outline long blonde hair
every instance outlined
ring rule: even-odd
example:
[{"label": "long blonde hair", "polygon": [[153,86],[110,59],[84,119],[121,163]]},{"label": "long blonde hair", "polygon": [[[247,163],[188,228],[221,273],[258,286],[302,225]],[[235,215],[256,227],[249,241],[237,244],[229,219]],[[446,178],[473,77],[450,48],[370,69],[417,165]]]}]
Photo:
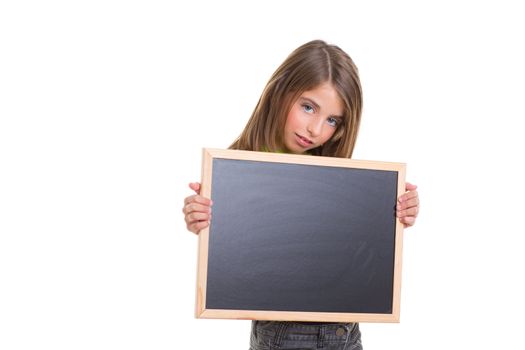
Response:
[{"label": "long blonde hair", "polygon": [[270,78],[247,124],[241,134],[232,144],[229,148],[234,149],[258,151],[276,151],[283,150],[283,132],[288,113],[296,99],[305,91],[310,90],[323,83],[328,82],[334,86],[344,104],[343,122],[338,127],[331,139],[321,146],[307,152],[313,155],[350,158],[354,149],[360,122],[362,106],[362,92],[357,68],[349,55],[335,45],[330,45],[320,40],[314,40],[299,47],[291,53]]}]

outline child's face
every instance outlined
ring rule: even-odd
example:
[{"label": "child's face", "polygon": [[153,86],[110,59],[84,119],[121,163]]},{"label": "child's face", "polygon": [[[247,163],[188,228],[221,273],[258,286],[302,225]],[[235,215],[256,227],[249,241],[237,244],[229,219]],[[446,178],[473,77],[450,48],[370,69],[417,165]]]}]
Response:
[{"label": "child's face", "polygon": [[323,83],[315,88],[304,92],[300,96],[293,104],[291,109],[288,114],[284,130],[284,145],[290,153],[301,154],[311,149],[313,149],[323,144],[330,139],[343,119],[344,105],[337,92],[330,83]]}]

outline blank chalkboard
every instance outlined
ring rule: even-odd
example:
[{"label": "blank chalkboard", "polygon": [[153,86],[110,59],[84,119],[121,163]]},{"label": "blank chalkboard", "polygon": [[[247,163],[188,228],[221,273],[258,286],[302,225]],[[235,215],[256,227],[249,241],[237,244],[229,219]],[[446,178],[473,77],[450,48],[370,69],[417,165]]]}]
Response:
[{"label": "blank chalkboard", "polygon": [[202,194],[214,201],[211,225],[199,234],[199,256],[196,317],[301,321],[376,322],[398,322],[401,263],[402,225],[395,217],[395,208],[398,196],[404,189],[404,164],[285,154],[224,150],[204,149],[203,158]]}]

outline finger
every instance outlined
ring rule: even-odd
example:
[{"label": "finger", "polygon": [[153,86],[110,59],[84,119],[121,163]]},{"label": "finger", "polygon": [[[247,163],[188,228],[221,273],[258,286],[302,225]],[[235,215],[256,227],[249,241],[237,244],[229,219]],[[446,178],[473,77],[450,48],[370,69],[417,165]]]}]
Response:
[{"label": "finger", "polygon": [[191,213],[186,215],[185,217],[185,221],[189,224],[193,223],[191,222],[206,220],[207,222],[210,218],[210,214],[209,213],[193,212]]},{"label": "finger", "polygon": [[187,229],[195,234],[199,234],[200,231],[205,228],[209,226],[209,222],[207,221],[200,221],[191,224],[187,226]]},{"label": "finger", "polygon": [[186,197],[183,202],[184,202],[184,206],[185,206],[192,202],[193,201],[193,197],[196,195],[193,195]]},{"label": "finger", "polygon": [[417,191],[411,191],[401,195],[398,199],[398,204],[404,204],[410,201],[414,202],[414,199],[416,203],[419,204],[419,196]]},{"label": "finger", "polygon": [[419,205],[419,198],[417,196],[414,198],[412,198],[404,201],[400,201],[397,205],[397,210],[401,210],[406,209],[413,207],[418,207]]},{"label": "finger", "polygon": [[419,208],[417,207],[413,207],[405,210],[398,210],[396,213],[397,217],[400,218],[411,216],[415,218],[418,214],[419,212]]},{"label": "finger", "polygon": [[195,203],[195,202],[203,205],[210,206],[214,203],[209,199],[205,197],[198,195],[192,195],[187,197],[184,200],[184,204],[185,206],[191,203]]},{"label": "finger", "polygon": [[404,225],[404,227],[408,227],[413,226],[416,220],[415,218],[411,216],[406,216],[408,217],[400,218],[400,220]]},{"label": "finger", "polygon": [[195,199],[195,202],[205,205],[210,206],[214,203],[211,200],[211,199],[198,195],[196,195],[194,199]]},{"label": "finger", "polygon": [[198,194],[200,194],[200,188],[201,186],[199,182],[193,182],[195,183],[190,183],[189,185],[190,189],[191,189],[197,193]]},{"label": "finger", "polygon": [[206,222],[209,224],[211,220],[211,215],[201,220],[195,220],[186,216],[185,219],[187,227],[192,227],[196,224],[202,222]]},{"label": "finger", "polygon": [[418,191],[416,190],[412,190],[414,191],[410,191],[403,194],[399,197],[399,200],[402,201],[417,197],[419,196]]},{"label": "finger", "polygon": [[188,204],[183,207],[183,212],[184,214],[188,214],[192,212],[200,212],[211,213],[211,207],[206,205],[201,204],[194,202]]}]

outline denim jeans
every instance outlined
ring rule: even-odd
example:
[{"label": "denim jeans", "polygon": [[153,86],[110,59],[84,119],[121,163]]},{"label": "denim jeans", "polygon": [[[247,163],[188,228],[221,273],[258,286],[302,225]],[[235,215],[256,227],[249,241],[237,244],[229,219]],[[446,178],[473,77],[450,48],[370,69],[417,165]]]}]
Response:
[{"label": "denim jeans", "polygon": [[315,324],[287,322],[265,321],[253,321],[250,342],[250,350],[272,350],[276,349],[289,350],[309,350],[313,349],[334,350],[362,350],[361,339],[361,335],[358,323],[322,323]]}]

